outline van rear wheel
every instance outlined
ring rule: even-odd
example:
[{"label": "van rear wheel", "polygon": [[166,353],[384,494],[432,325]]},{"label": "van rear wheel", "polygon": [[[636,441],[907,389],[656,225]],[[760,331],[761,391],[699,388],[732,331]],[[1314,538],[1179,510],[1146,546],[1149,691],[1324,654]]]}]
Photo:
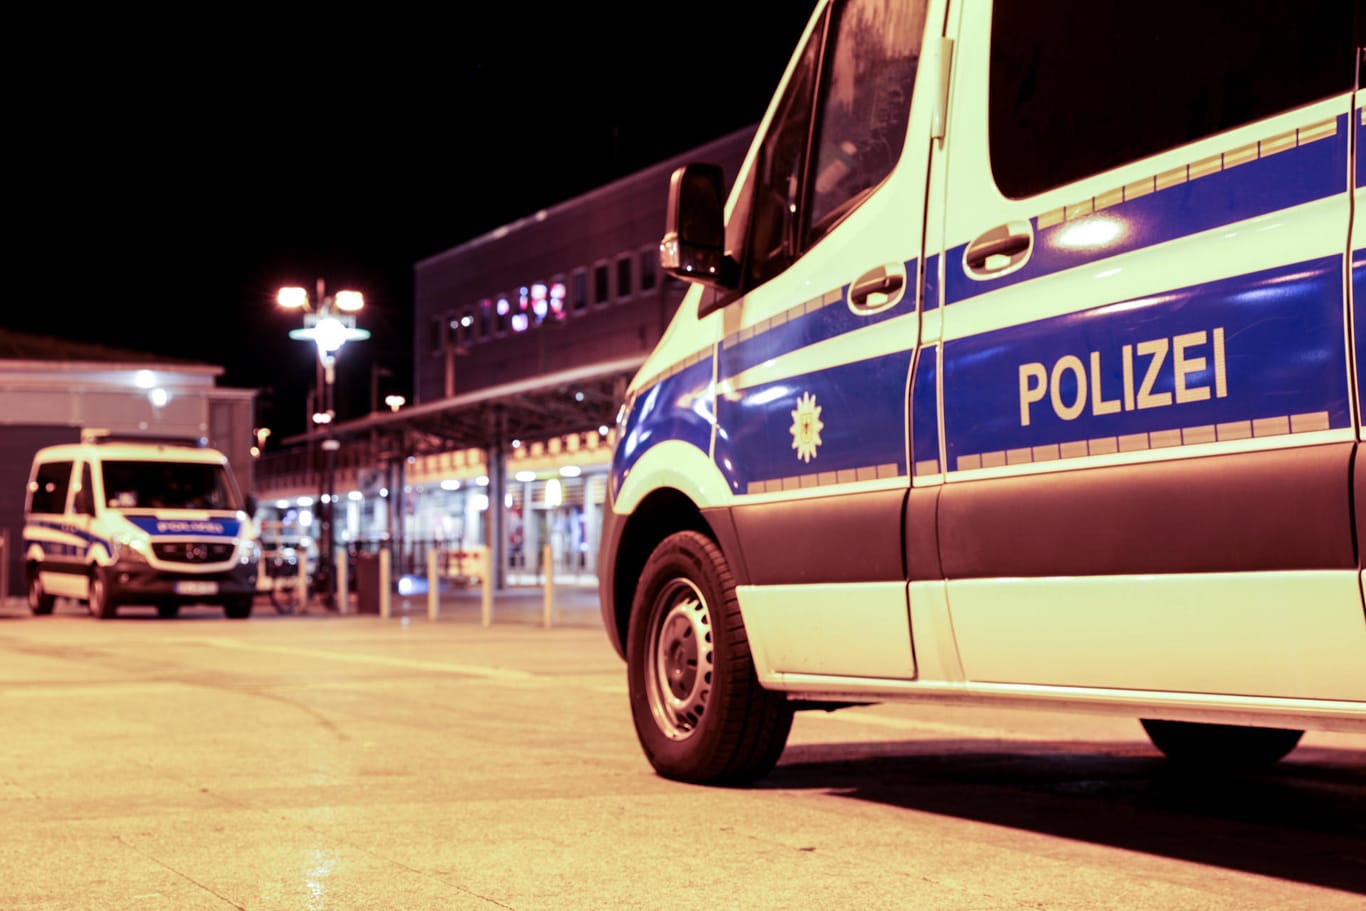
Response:
[{"label": "van rear wheel", "polygon": [[632,608],[627,640],[628,689],[633,720],[640,744],[656,772],[667,778],[705,784],[746,784],[764,775],[777,763],[790,731],[794,712],[783,694],[764,690],[758,682],[729,567],[716,544],[700,533],[689,531],[672,534],[661,543],[646,562]]},{"label": "van rear wheel", "polygon": [[117,612],[117,605],[114,600],[109,589],[105,570],[99,567],[93,567],[88,585],[88,607],[91,614],[98,619],[110,619],[115,617]]},{"label": "van rear wheel", "polygon": [[1145,719],[1141,719],[1141,723],[1153,744],[1174,763],[1187,768],[1214,771],[1248,771],[1270,766],[1290,753],[1298,744],[1303,734],[1301,730]]},{"label": "van rear wheel", "polygon": [[35,615],[50,615],[54,610],[56,597],[44,591],[37,569],[32,567],[29,572],[27,598],[31,613]]}]

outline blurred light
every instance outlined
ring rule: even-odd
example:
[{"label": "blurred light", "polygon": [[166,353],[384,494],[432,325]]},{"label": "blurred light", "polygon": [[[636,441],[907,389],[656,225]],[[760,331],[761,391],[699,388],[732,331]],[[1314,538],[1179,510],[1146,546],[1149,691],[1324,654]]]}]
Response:
[{"label": "blurred light", "polygon": [[475,479],[475,483],[479,486],[488,486],[489,482],[489,478],[486,476],[480,476]]},{"label": "blurred light", "polygon": [[169,402],[171,397],[169,392],[163,388],[154,388],[148,394],[149,400],[154,407],[159,408],[163,407]]},{"label": "blurred light", "polygon": [[609,429],[606,425],[602,425],[598,428],[599,436],[606,437]]},{"label": "blurred light", "polygon": [[454,491],[460,489],[462,483],[457,479],[448,479],[441,481],[440,485],[443,490],[450,491]]},{"label": "blurred light", "polygon": [[338,309],[344,312],[353,313],[362,309],[364,305],[364,298],[361,292],[349,290],[344,290],[337,293],[334,299],[335,304]]},{"label": "blurred light", "polygon": [[531,482],[536,479],[536,475],[534,471],[527,470],[517,471],[514,477],[517,481],[525,483]]},{"label": "blurred light", "polygon": [[134,378],[134,383],[138,388],[149,389],[155,385],[155,374],[151,370],[141,369],[136,372]]},{"label": "blurred light", "polygon": [[310,496],[304,496],[296,498],[296,505],[302,508],[311,506],[315,500]]},{"label": "blurred light", "polygon": [[279,289],[277,295],[277,304],[286,309],[298,309],[307,307],[309,302],[307,291],[301,287],[286,287]]},{"label": "blurred light", "polygon": [[552,508],[559,507],[562,503],[562,488],[559,479],[552,478],[547,481],[545,491],[545,502],[547,506]]},{"label": "blurred light", "polygon": [[404,396],[395,394],[391,394],[386,396],[384,400],[386,405],[395,413],[405,404],[406,400]]},{"label": "blurred light", "polygon": [[347,339],[347,329],[338,318],[328,316],[319,320],[313,330],[313,337],[320,351],[330,354],[340,349]]},{"label": "blurred light", "polygon": [[471,499],[471,503],[475,511],[487,511],[489,504],[489,500],[486,494],[475,494]]},{"label": "blurred light", "polygon": [[354,490],[347,493],[347,497],[349,500],[358,502],[363,500],[364,494],[358,490]]},{"label": "blurred light", "polygon": [[560,476],[568,478],[577,477],[581,476],[581,470],[580,466],[574,465],[568,465],[560,467],[559,472]]}]

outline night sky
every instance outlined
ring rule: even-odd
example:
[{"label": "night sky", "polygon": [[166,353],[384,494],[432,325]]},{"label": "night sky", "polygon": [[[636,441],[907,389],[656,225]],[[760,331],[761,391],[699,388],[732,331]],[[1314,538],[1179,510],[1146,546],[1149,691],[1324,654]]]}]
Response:
[{"label": "night sky", "polygon": [[317,20],[278,13],[217,19],[199,11],[171,21],[121,9],[42,24],[23,39],[33,63],[11,87],[7,146],[16,159],[5,205],[13,298],[0,305],[2,327],[224,366],[220,386],[261,389],[257,419],[285,434],[302,431],[316,358],[310,346],[287,336],[301,319],[276,310],[273,293],[284,284],[360,289],[368,302],[359,324],[374,336],[341,352],[337,408],[343,420],[368,412],[372,363],[393,371],[379,392],[411,395],[413,265],[421,259],[759,120],[809,14],[807,3],[764,4],[762,12],[733,3],[695,2],[686,4],[560,4],[550,12],[518,4],[407,13],[367,10]]}]

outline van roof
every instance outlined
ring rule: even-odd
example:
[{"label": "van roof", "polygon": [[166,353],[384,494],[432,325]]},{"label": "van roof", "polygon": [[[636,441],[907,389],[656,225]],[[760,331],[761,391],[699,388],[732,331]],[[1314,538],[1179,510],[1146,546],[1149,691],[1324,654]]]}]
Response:
[{"label": "van roof", "polygon": [[142,460],[173,461],[226,464],[226,456],[216,449],[158,442],[132,442],[127,440],[116,442],[60,444],[41,448],[35,453],[34,461],[49,461],[82,458],[90,460]]}]

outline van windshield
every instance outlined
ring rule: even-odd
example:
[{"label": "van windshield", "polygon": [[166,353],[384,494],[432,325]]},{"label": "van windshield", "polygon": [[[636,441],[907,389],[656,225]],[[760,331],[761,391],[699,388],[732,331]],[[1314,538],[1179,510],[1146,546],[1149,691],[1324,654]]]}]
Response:
[{"label": "van windshield", "polygon": [[225,467],[213,464],[160,461],[105,461],[102,468],[103,485],[107,503],[110,507],[122,509],[192,509],[235,510],[242,508]]}]

